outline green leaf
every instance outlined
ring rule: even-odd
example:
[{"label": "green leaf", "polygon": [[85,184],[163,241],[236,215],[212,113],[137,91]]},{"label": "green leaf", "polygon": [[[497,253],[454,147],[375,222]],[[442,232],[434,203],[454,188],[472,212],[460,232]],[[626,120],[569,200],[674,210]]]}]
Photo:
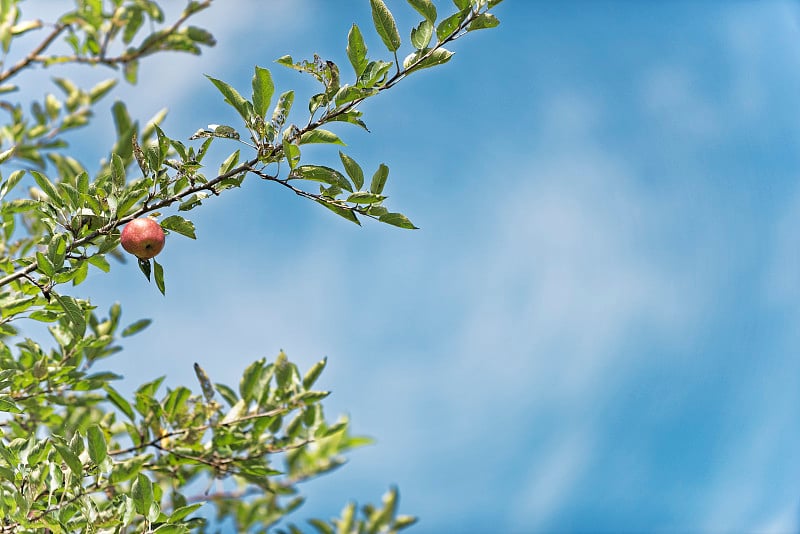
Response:
[{"label": "green leaf", "polygon": [[299,144],[322,143],[345,145],[335,133],[320,128],[303,133],[299,140]]},{"label": "green leaf", "polygon": [[253,95],[253,104],[255,112],[258,116],[264,118],[270,105],[274,90],[274,84],[269,70],[256,66],[254,75],[252,79]]},{"label": "green leaf", "polygon": [[411,229],[418,229],[407,217],[399,213],[387,213],[380,216],[378,221],[402,228]]},{"label": "green leaf", "polygon": [[381,202],[387,197],[380,195],[364,191],[357,191],[348,196],[346,200],[348,202],[359,204],[373,204]]},{"label": "green leaf", "polygon": [[67,246],[64,234],[57,234],[51,239],[47,249],[47,256],[56,271],[57,271],[63,267],[65,259]]},{"label": "green leaf", "polygon": [[138,265],[140,269],[145,276],[149,282],[151,278],[151,272],[152,268],[150,260],[138,259]]},{"label": "green leaf", "polygon": [[319,199],[314,199],[319,203],[335,213],[348,220],[360,226],[361,224],[356,215],[352,210],[343,207],[331,201],[327,201]]},{"label": "green leaf", "polygon": [[190,221],[178,215],[171,215],[160,222],[162,228],[173,231],[190,238],[196,239],[195,228],[194,224]]},{"label": "green leaf", "polygon": [[108,400],[127,416],[131,421],[135,421],[135,415],[133,410],[128,401],[117,392],[114,388],[107,384],[102,387],[106,391]]},{"label": "green leaf", "polygon": [[390,52],[394,52],[400,47],[401,41],[399,33],[393,16],[383,0],[370,0],[374,25],[383,42]]},{"label": "green leaf", "polygon": [[310,388],[316,381],[323,371],[325,367],[327,362],[327,358],[323,358],[323,359],[315,363],[309,370],[305,375],[302,382],[305,389]]},{"label": "green leaf", "polygon": [[305,165],[295,168],[294,173],[303,179],[335,185],[348,192],[352,192],[352,187],[347,178],[339,172],[329,167],[314,165]]},{"label": "green leaf", "polygon": [[429,49],[423,49],[408,55],[403,62],[403,67],[409,70],[414,69],[423,69],[446,63],[451,59],[453,52],[440,47],[432,51]]},{"label": "green leaf", "polygon": [[217,88],[224,97],[226,102],[232,106],[247,123],[250,119],[246,104],[247,102],[232,86],[222,81],[206,75],[206,76]]},{"label": "green leaf", "polygon": [[15,413],[22,413],[22,410],[15,404],[11,398],[3,396],[4,397],[0,397],[0,412]]},{"label": "green leaf", "polygon": [[437,37],[441,43],[456,31],[467,15],[467,13],[460,12],[452,15],[440,22],[436,29]]},{"label": "green leaf", "polygon": [[78,455],[69,447],[60,441],[54,440],[53,444],[59,454],[72,472],[78,477],[82,477],[83,471],[83,467]]},{"label": "green leaf", "polygon": [[188,534],[191,532],[188,526],[183,524],[176,524],[166,523],[159,526],[154,530],[152,532],[155,534]]},{"label": "green leaf", "polygon": [[26,171],[24,170],[16,170],[10,174],[7,180],[0,187],[0,200],[5,197],[8,193],[14,189],[19,182],[24,176]]},{"label": "green leaf", "polygon": [[199,364],[194,363],[194,370],[199,382],[200,382],[203,393],[207,401],[211,401],[214,396],[214,389],[212,384],[208,376]]},{"label": "green leaf", "polygon": [[498,26],[500,22],[493,14],[489,13],[480,13],[467,27],[467,31],[472,31],[482,29],[492,28]]},{"label": "green leaf", "polygon": [[460,10],[465,10],[470,7],[470,0],[453,0],[454,5]]},{"label": "green leaf", "polygon": [[92,425],[87,429],[88,451],[90,459],[97,465],[103,462],[107,456],[107,444],[105,436],[103,432],[98,425]]},{"label": "green leaf", "polygon": [[307,521],[310,525],[314,527],[319,534],[334,534],[333,528],[327,523],[319,519],[312,518],[314,519],[308,519]]},{"label": "green leaf", "polygon": [[139,61],[137,60],[126,62],[123,68],[124,77],[129,84],[135,85],[138,79],[138,75]]},{"label": "green leaf", "polygon": [[131,488],[130,494],[136,508],[137,512],[143,515],[147,514],[154,499],[152,483],[148,477],[145,474],[139,473]]},{"label": "green leaf", "polygon": [[51,278],[55,275],[55,267],[48,257],[47,257],[42,253],[37,251],[35,255],[38,268],[42,273]]},{"label": "green leaf", "polygon": [[128,326],[122,331],[121,336],[124,337],[128,337],[133,335],[145,329],[152,323],[152,319],[141,319]]},{"label": "green leaf", "polygon": [[72,332],[76,335],[76,337],[82,338],[86,329],[86,323],[83,311],[72,297],[53,294],[61,306],[70,322]]},{"label": "green leaf", "polygon": [[300,148],[296,145],[284,140],[282,144],[285,156],[290,166],[290,169],[295,169],[301,158],[301,153]]},{"label": "green leaf", "polygon": [[272,121],[276,131],[281,129],[287,119],[293,103],[294,97],[294,91],[289,90],[280,95],[280,96],[273,112]]},{"label": "green leaf", "polygon": [[163,267],[153,258],[153,272],[156,285],[160,292],[165,296],[165,288]]},{"label": "green leaf", "polygon": [[363,73],[368,63],[366,56],[367,50],[368,50],[364,42],[363,37],[358,26],[354,23],[348,35],[348,44],[346,49],[348,57],[357,77]]},{"label": "green leaf", "polygon": [[16,146],[12,146],[12,147],[2,152],[0,152],[0,163],[3,163],[10,159],[14,154],[17,148]]},{"label": "green leaf", "polygon": [[90,99],[92,103],[95,103],[108,93],[118,82],[118,80],[113,78],[100,82],[93,87],[89,92]]},{"label": "green leaf", "polygon": [[417,27],[412,29],[411,34],[411,41],[413,46],[418,50],[425,49],[429,44],[433,34],[434,27],[432,22],[428,20],[423,20]]},{"label": "green leaf", "polygon": [[410,5],[419,13],[432,25],[434,24],[437,17],[437,11],[435,5],[429,0],[407,0]]},{"label": "green leaf", "polygon": [[240,381],[239,388],[240,394],[243,400],[248,402],[259,396],[258,394],[254,395],[254,390],[260,378],[264,363],[264,359],[260,359],[250,364],[245,370]]},{"label": "green leaf", "polygon": [[347,174],[351,179],[357,190],[362,188],[364,181],[363,171],[359,164],[352,158],[340,151],[339,154]]},{"label": "green leaf", "polygon": [[381,194],[384,188],[386,182],[388,178],[389,169],[386,165],[382,163],[374,174],[371,181],[370,188],[370,192],[376,194]]},{"label": "green leaf", "polygon": [[106,273],[110,271],[110,265],[104,256],[98,254],[88,258],[89,263],[102,271]]},{"label": "green leaf", "polygon": [[45,176],[39,172],[34,170],[29,170],[30,173],[34,178],[37,184],[47,196],[53,204],[60,207],[64,205],[53,183]]},{"label": "green leaf", "polygon": [[169,517],[169,521],[175,523],[176,523],[181,521],[206,503],[196,503],[180,507],[174,510]]}]

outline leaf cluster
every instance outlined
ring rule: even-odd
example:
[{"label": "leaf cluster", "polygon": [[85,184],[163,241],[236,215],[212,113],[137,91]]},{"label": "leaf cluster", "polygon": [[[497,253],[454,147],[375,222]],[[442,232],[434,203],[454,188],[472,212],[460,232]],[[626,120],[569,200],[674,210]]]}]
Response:
[{"label": "leaf cluster", "polygon": [[[117,342],[148,327],[147,318],[121,328],[119,304],[101,318],[90,300],[73,294],[92,271],[109,272],[113,259],[125,261],[118,247],[121,226],[140,216],[158,216],[165,233],[197,239],[189,212],[230,189],[241,187],[248,175],[281,186],[359,225],[364,217],[402,228],[416,228],[407,216],[387,208],[388,165],[367,170],[346,152],[338,128],[344,123],[368,130],[359,105],[418,71],[447,63],[453,55],[446,45],[472,31],[498,25],[490,11],[498,0],[454,0],[455,12],[441,19],[431,0],[407,0],[423,19],[410,31],[410,51],[401,62],[398,53],[404,44],[392,13],[382,0],[369,0],[375,29],[389,57],[370,57],[360,28],[354,24],[347,35],[346,52],[352,73],[315,54],[309,61],[283,56],[276,63],[312,77],[319,86],[298,122],[293,90],[277,91],[270,70],[256,65],[250,89],[244,94],[222,79],[208,78],[238,117],[235,125],[210,124],[185,141],[169,136],[161,127],[167,111],[162,111],[140,126],[121,101],[110,107],[116,133],[105,159],[91,168],[65,152],[68,133],[91,122],[95,105],[116,87],[117,78],[86,88],[64,77],[52,78],[56,89],[28,106],[2,101],[0,107],[9,117],[0,124],[0,414],[0,532],[205,532],[210,511],[197,515],[204,503],[220,521],[232,521],[240,532],[264,531],[303,504],[298,485],[343,465],[345,452],[370,441],[350,434],[346,417],[331,423],[324,415],[322,401],[329,393],[313,388],[327,361],[321,360],[304,374],[281,352],[274,361],[258,360],[245,370],[237,389],[215,382],[196,364],[199,392],[184,386],[164,388],[164,377],[143,384],[127,399],[114,385],[120,376],[93,367],[122,350]],[[18,88],[11,82],[22,71],[37,65],[55,69],[67,62],[116,68],[127,81],[135,84],[141,59],[162,52],[197,53],[216,42],[208,31],[187,23],[213,1],[190,1],[171,23],[154,0],[76,0],[75,7],[52,22],[23,19],[19,0],[0,0],[0,45],[7,54],[22,34],[44,34],[41,40],[15,63],[0,58],[0,93],[11,94]],[[413,524],[414,518],[397,514],[397,489],[391,489],[380,506],[347,504],[339,518],[308,522],[319,532],[394,532]],[[336,168],[310,160],[302,152],[310,145],[335,145],[341,165]],[[165,268],[155,259],[137,262],[145,276],[166,294]],[[32,321],[46,326],[49,346],[26,337],[22,326]],[[216,143],[234,143],[234,149],[218,164],[208,164],[209,147]],[[189,495],[186,489],[199,481],[211,484],[205,494]],[[53,53],[50,48],[59,41],[69,53]],[[286,532],[299,531],[289,523]]]}]

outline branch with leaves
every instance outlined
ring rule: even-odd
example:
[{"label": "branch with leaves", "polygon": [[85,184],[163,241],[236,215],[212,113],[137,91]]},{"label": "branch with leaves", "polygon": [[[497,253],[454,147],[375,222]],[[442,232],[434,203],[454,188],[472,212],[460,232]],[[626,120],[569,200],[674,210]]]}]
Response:
[{"label": "branch with leaves", "polygon": [[[422,19],[410,32],[410,51],[400,60],[403,43],[393,15],[382,0],[369,0],[375,30],[389,53],[386,59],[369,58],[361,29],[354,24],[347,35],[346,52],[353,74],[343,75],[338,65],[319,56],[299,61],[284,55],[276,63],[312,77],[321,87],[308,102],[308,115],[294,121],[294,90],[277,94],[270,70],[256,66],[248,97],[222,79],[208,78],[239,117],[240,124],[202,127],[186,142],[168,136],[161,127],[166,112],[160,112],[141,128],[120,101],[111,106],[117,139],[95,173],[64,151],[70,130],[90,123],[96,103],[113,90],[118,80],[108,80],[86,90],[67,78],[53,79],[64,97],[48,94],[27,113],[20,104],[0,102],[10,118],[0,131],[0,237],[0,411],[8,416],[0,422],[0,532],[75,532],[101,530],[120,532],[205,532],[209,521],[193,514],[206,502],[220,521],[232,520],[239,532],[261,531],[279,522],[303,503],[297,486],[343,465],[345,452],[370,441],[350,434],[346,417],[329,423],[321,405],[328,392],[312,389],[327,363],[323,359],[302,375],[282,351],[274,361],[258,360],[245,370],[237,389],[215,382],[195,363],[200,393],[183,386],[163,389],[164,377],[142,384],[128,401],[112,384],[121,377],[92,367],[122,350],[117,341],[146,329],[150,320],[140,320],[120,329],[121,307],[114,305],[101,319],[89,300],[68,294],[87,279],[90,268],[109,272],[109,256],[120,258],[120,227],[145,215],[160,218],[160,230],[196,239],[194,224],[183,215],[253,176],[315,202],[357,225],[365,218],[410,230],[416,227],[405,215],[387,208],[388,165],[381,163],[370,177],[353,157],[338,149],[341,170],[304,159],[306,144],[344,146],[335,126],[343,122],[368,130],[359,104],[391,88],[410,75],[449,62],[453,54],[446,46],[472,31],[498,26],[491,10],[500,0],[453,0],[456,11],[441,19],[431,0],[407,0]],[[170,24],[155,0],[76,0],[76,7],[52,23],[22,20],[18,0],[0,3],[0,46],[7,55],[16,36],[43,30],[43,39],[13,64],[0,63],[0,84],[37,64],[51,69],[67,63],[120,67],[129,83],[135,83],[140,59],[169,50],[196,53],[215,42],[208,31],[187,25],[190,17],[212,5],[212,1],[188,1],[182,13]],[[395,532],[414,523],[415,518],[397,514],[398,491],[392,488],[380,507],[347,505],[338,519],[308,521],[317,532]],[[52,349],[24,336],[19,327],[25,320],[47,324]],[[239,145],[210,171],[205,160],[214,142]],[[165,294],[164,268],[153,258],[138,264]],[[187,483],[206,480],[210,490],[201,496],[184,496]],[[50,53],[57,42],[66,43],[71,53]],[[9,95],[16,88],[5,82],[0,91]],[[296,525],[286,524],[287,532],[300,532]]]}]

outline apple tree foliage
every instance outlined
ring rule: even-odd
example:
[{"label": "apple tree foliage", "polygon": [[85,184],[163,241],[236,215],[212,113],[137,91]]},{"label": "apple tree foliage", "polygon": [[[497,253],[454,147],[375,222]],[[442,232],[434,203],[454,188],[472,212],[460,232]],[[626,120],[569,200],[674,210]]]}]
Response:
[{"label": "apple tree foliage", "polygon": [[[95,105],[116,87],[117,76],[89,88],[57,74],[62,64],[105,66],[128,83],[136,84],[140,63],[163,51],[196,54],[216,43],[210,31],[191,25],[195,14],[212,7],[212,0],[189,1],[172,21],[154,0],[76,0],[52,20],[25,19],[21,0],[0,0],[0,107],[6,119],[0,123],[0,499],[0,533],[47,532],[207,532],[226,520],[239,532],[262,532],[275,524],[283,533],[300,531],[284,517],[303,504],[298,485],[342,465],[344,453],[369,441],[350,433],[347,419],[327,420],[321,402],[330,392],[313,389],[326,360],[302,371],[281,352],[273,362],[262,358],[245,369],[237,388],[215,382],[195,363],[196,387],[162,388],[163,377],[143,384],[127,399],[114,386],[121,376],[93,369],[94,363],[119,353],[121,339],[145,329],[150,320],[122,324],[119,304],[100,312],[76,289],[93,269],[108,273],[119,246],[120,228],[135,218],[157,214],[165,231],[195,239],[195,227],[186,214],[249,178],[278,185],[354,223],[369,219],[403,228],[415,228],[411,220],[387,206],[385,190],[389,169],[384,163],[370,173],[342,150],[339,170],[303,158],[304,144],[344,145],[339,136],[348,126],[367,129],[359,105],[421,70],[444,64],[453,56],[447,45],[470,32],[499,24],[490,10],[501,0],[455,0],[446,7],[424,0],[395,1],[393,9],[410,8],[422,18],[405,42],[384,0],[368,0],[375,29],[387,51],[368,55],[361,28],[353,24],[346,36],[347,66],[315,56],[309,59],[279,58],[276,63],[310,76],[320,85],[304,110],[295,109],[293,90],[276,91],[270,70],[256,65],[250,88],[235,87],[210,75],[209,80],[239,117],[238,123],[201,127],[190,139],[173,139],[160,127],[164,112],[141,126],[118,100],[111,108],[117,135],[103,161],[88,167],[69,154],[65,137],[90,123]],[[413,524],[415,518],[397,513],[397,490],[391,488],[380,505],[346,505],[338,519],[309,519],[307,527],[321,533],[394,532]],[[19,73],[37,66],[55,71],[53,94],[24,105],[13,101]],[[156,260],[139,260],[140,267],[164,294],[164,269]],[[230,156],[212,166],[206,158],[211,143],[231,145]],[[25,336],[25,324],[46,323],[51,339],[37,341]],[[190,484],[218,480],[208,491],[191,494]]]}]

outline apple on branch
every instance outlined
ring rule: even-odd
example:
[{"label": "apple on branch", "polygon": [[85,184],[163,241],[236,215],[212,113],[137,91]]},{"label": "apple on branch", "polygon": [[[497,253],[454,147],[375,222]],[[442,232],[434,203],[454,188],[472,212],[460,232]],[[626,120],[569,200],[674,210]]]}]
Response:
[{"label": "apple on branch", "polygon": [[148,260],[159,254],[163,248],[165,243],[165,233],[159,223],[152,218],[148,217],[133,219],[123,229],[120,236],[120,241],[123,249],[141,260]]}]

